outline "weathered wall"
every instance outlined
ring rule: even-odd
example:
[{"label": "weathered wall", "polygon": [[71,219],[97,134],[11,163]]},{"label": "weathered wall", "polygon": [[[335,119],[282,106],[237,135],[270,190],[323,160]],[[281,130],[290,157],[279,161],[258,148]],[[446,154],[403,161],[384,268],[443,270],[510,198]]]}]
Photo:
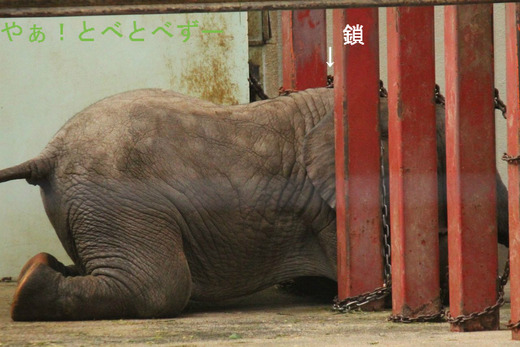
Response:
[{"label": "weathered wall", "polygon": [[[2,83],[0,98],[0,168],[11,166],[37,155],[63,123],[74,114],[95,101],[110,95],[131,89],[155,87],[172,89],[219,103],[246,103],[249,98],[247,82],[247,15],[243,13],[212,14],[125,16],[58,18],[35,18],[0,20],[1,27],[16,25],[22,28],[22,35],[14,36],[18,29],[13,29],[12,42],[8,41],[7,32],[0,32],[0,79]],[[43,251],[56,255],[59,259],[69,262],[43,210],[38,188],[28,185],[24,180],[0,184],[0,277],[16,276],[23,265],[34,254]],[[177,25],[186,25],[188,20],[198,22],[199,28],[191,28],[191,38],[185,42]],[[31,27],[41,27],[46,36],[43,42],[30,42]],[[83,30],[83,20],[90,31],[81,38],[94,38],[93,42],[80,41],[79,35]],[[134,30],[134,20],[137,29],[146,28],[131,37],[146,39],[140,42],[130,41],[129,36]],[[101,34],[108,27],[112,27],[121,33],[122,38],[111,31]],[[171,38],[161,31],[151,33],[161,26],[172,34]],[[223,33],[202,33],[201,30],[223,30]],[[59,32],[63,23],[63,35]]]}]

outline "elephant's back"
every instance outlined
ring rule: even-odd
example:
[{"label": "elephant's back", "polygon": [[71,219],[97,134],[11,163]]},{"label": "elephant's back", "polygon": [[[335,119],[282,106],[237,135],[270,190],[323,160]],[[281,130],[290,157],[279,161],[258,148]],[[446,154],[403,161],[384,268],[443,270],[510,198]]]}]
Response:
[{"label": "elephant's back", "polygon": [[113,178],[135,174],[147,165],[153,165],[153,160],[159,160],[166,146],[171,146],[175,142],[185,143],[187,131],[190,127],[199,127],[205,119],[217,118],[222,114],[229,114],[225,107],[168,90],[156,89],[143,89],[118,94],[99,101],[84,109],[69,120],[58,132],[48,145],[47,151],[52,150],[56,161],[55,166],[58,174],[106,175]]}]

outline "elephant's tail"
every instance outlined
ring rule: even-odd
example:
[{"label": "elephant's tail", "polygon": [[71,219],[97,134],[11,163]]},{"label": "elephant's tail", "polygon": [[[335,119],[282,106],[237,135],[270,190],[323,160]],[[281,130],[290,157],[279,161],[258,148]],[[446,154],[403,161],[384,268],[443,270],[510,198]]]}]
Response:
[{"label": "elephant's tail", "polygon": [[46,161],[40,158],[36,158],[18,165],[8,168],[0,170],[0,183],[12,180],[21,179],[25,179],[31,184],[36,185],[49,174],[49,165],[47,165]]}]

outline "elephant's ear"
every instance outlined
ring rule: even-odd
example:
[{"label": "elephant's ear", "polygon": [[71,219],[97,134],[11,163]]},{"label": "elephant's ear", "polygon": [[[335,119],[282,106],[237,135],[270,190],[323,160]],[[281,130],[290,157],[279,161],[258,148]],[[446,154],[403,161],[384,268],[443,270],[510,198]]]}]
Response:
[{"label": "elephant's ear", "polygon": [[303,159],[306,167],[307,173],[310,179],[322,198],[334,209],[336,204],[335,179],[335,151],[334,128],[334,119],[331,113],[320,121],[304,138],[303,151]]}]

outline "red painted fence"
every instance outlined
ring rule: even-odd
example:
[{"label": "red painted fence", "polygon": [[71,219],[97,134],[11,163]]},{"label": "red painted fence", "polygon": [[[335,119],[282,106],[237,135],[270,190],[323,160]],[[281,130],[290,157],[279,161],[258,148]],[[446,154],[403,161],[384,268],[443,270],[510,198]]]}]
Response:
[{"label": "red painted fence", "polygon": [[[495,303],[497,298],[497,248],[494,116],[493,93],[494,83],[493,56],[492,5],[445,6],[446,138],[446,166],[449,254],[450,312],[453,317],[478,311]],[[436,136],[433,7],[389,8],[387,14],[388,52],[389,165],[390,179],[392,246],[392,293],[393,315],[408,318],[439,312],[439,238]],[[383,270],[380,217],[380,134],[378,122],[379,97],[377,91],[379,76],[378,15],[377,8],[365,9],[333,10],[334,49],[337,222],[338,244],[338,292],[341,299],[374,289],[383,283]],[[325,43],[325,12],[321,10],[284,12],[283,18],[284,88],[301,89],[325,85],[327,50]],[[520,4],[507,4],[508,144],[509,155],[520,155],[520,87],[519,82]],[[520,321],[520,165],[509,165],[512,323]],[[498,329],[498,313],[492,313],[467,322],[452,324],[452,331],[466,331]],[[363,45],[345,45],[343,28],[360,24],[363,29]],[[520,339],[519,328],[513,328],[513,339]],[[380,309],[383,302],[376,302],[369,308]]]},{"label": "red painted fence", "polygon": [[[446,131],[446,167],[449,253],[450,307],[452,317],[475,312],[495,303],[497,296],[497,245],[493,89],[494,82],[493,55],[492,5],[465,5],[445,7]],[[431,7],[399,8],[388,9],[389,132],[392,245],[393,314],[406,319],[433,313],[439,310],[439,279],[435,118],[434,105],[433,15]],[[377,91],[379,75],[378,17],[375,9],[334,10],[334,20],[336,174],[339,296],[341,300],[382,285],[380,173],[378,109],[379,99]],[[298,90],[326,85],[327,57],[325,11],[315,9],[329,6],[418,5],[420,0],[403,0],[341,1],[297,1],[200,1],[195,6],[193,1],[177,1],[175,5],[145,4],[131,7],[124,1],[114,4],[85,7],[93,1],[77,3],[73,6],[36,8],[32,2],[15,5],[13,1],[2,5],[2,16],[45,16],[181,12],[206,10],[219,11],[280,8],[315,8],[283,12],[284,88]],[[513,338],[520,341],[520,158],[520,3],[507,4],[507,21],[508,152],[514,158],[509,165],[509,214],[511,270],[511,315]],[[470,321],[451,325],[454,331],[498,329],[498,314],[491,313]],[[344,45],[343,27],[361,25],[364,33],[363,44]],[[430,0],[428,4],[462,3],[464,0]],[[375,302],[370,308],[381,308],[382,302]]]},{"label": "red painted fence", "polygon": [[321,87],[326,85],[327,77],[327,70],[326,61],[327,57],[326,46],[326,23],[325,10],[298,10],[296,11],[282,11],[282,18],[283,56],[283,88],[290,90],[301,90],[314,87]]},{"label": "red painted fence", "polygon": [[[448,214],[449,272],[450,288],[450,309],[453,316],[479,311],[495,303],[497,298],[497,256],[495,135],[494,116],[494,85],[492,5],[480,5],[452,6],[445,7],[446,130],[446,155]],[[452,326],[452,330],[461,331],[498,329],[498,314],[490,314],[463,324]]]},{"label": "red painted fence", "polygon": [[400,7],[387,10],[388,64],[389,145],[390,199],[392,254],[392,298],[393,314],[413,318],[422,315],[431,315],[439,312],[440,308],[438,235],[439,231],[438,217],[436,127],[434,90],[435,84],[433,14],[433,7]]},{"label": "red painted fence", "polygon": [[[378,125],[379,95],[377,86],[379,82],[379,57],[378,14],[375,8],[364,9],[334,10],[333,15],[334,35],[333,39],[334,59],[336,65],[335,76],[336,172],[338,251],[338,298],[342,299],[369,291],[382,285],[383,264],[381,253],[380,161],[380,146]],[[345,45],[343,30],[348,23],[363,26],[363,44]],[[370,304],[372,309],[380,309],[384,305],[382,301]],[[351,114],[362,115],[358,117],[347,117]]]},{"label": "red painted fence", "polygon": [[[507,64],[506,68],[507,82],[508,128],[508,149],[509,155],[514,156],[520,155],[520,73],[519,65],[520,57],[520,4],[508,4],[506,8],[506,34]],[[511,303],[511,322],[515,323],[520,321],[520,165],[509,165],[508,174],[509,212],[510,242],[510,262],[511,270],[510,281]],[[520,331],[518,327],[514,327],[512,330],[513,339],[520,340]]]}]

